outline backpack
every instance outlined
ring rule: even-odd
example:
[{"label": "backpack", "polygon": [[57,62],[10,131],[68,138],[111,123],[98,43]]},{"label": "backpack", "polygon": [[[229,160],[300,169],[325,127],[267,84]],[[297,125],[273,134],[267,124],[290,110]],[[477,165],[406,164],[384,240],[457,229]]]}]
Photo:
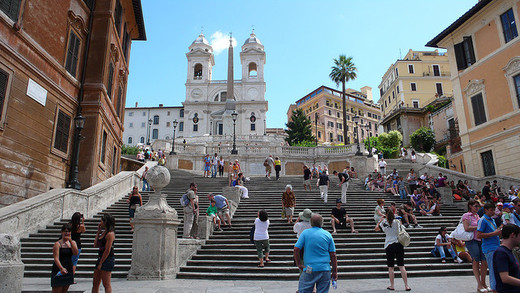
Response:
[{"label": "backpack", "polygon": [[263,164],[265,167],[269,166],[269,163],[267,159],[266,159]]},{"label": "backpack", "polygon": [[254,224],[250,230],[250,241],[253,245],[254,243],[254,238],[255,230],[255,226]]},{"label": "backpack", "polygon": [[238,178],[237,180],[233,180],[232,182],[232,186],[236,186],[237,184],[237,182]]},{"label": "backpack", "polygon": [[348,182],[350,179],[350,175],[349,177],[348,173],[339,173],[344,179],[345,177],[345,182]]},{"label": "backpack", "polygon": [[188,192],[184,193],[180,199],[181,206],[184,207],[188,206],[190,201],[188,197]]}]

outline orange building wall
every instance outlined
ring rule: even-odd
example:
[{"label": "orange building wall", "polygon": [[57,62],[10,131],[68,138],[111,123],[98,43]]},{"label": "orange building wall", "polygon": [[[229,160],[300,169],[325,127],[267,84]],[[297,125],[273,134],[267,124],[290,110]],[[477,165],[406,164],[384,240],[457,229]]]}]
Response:
[{"label": "orange building wall", "polygon": [[481,59],[488,55],[500,47],[500,41],[496,23],[495,21],[492,21],[475,33],[475,41],[476,51],[478,55],[478,59]]}]

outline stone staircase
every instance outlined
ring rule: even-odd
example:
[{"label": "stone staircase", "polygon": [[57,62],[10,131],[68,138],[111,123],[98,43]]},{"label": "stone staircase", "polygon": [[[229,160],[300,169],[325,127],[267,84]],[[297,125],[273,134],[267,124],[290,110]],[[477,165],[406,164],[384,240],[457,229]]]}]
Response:
[{"label": "stone staircase", "polygon": [[[334,205],[334,199],[341,197],[336,177],[331,176],[332,181],[329,193],[329,203],[323,204],[320,199],[318,190],[314,185],[312,192],[304,191],[301,177],[284,177],[279,181],[270,181],[262,177],[254,177],[246,185],[249,189],[250,198],[242,200],[233,220],[233,228],[214,234],[180,270],[177,278],[272,280],[295,280],[298,276],[298,269],[293,265],[292,254],[296,238],[291,226],[281,219],[281,194],[287,184],[292,184],[296,195],[296,214],[306,207],[325,216],[324,228],[330,231],[330,211]],[[341,230],[334,237],[336,244],[340,278],[378,278],[387,276],[383,246],[384,242],[384,233],[374,231],[373,211],[378,198],[384,198],[388,205],[393,200],[399,205],[402,201],[389,194],[363,191],[361,180],[353,180],[348,191],[346,208],[348,213],[354,220],[359,234],[354,234]],[[432,257],[429,252],[433,246],[434,239],[440,226],[447,226],[449,231],[454,229],[463,211],[453,207],[442,207],[440,217],[418,217],[419,223],[425,227],[421,229],[412,228],[408,230],[412,238],[412,244],[406,248],[406,266],[410,276],[471,275],[471,265],[465,264],[441,263],[439,258]],[[25,277],[49,277],[52,264],[52,245],[59,238],[61,226],[67,221],[62,220],[39,231],[22,240],[22,259],[25,264]],[[201,203],[201,213],[208,207],[207,192],[221,193],[222,187],[227,185],[227,178],[207,179],[181,171],[172,171],[172,182],[162,192],[168,194],[167,202],[178,211],[180,220],[183,214],[179,199],[193,180],[198,184]],[[128,222],[126,197],[115,203],[104,211],[113,214],[116,219],[116,240],[115,244],[116,266],[112,276],[116,278],[126,278],[131,263],[132,235]],[[265,209],[269,213],[271,225],[269,229],[272,261],[263,268],[258,268],[255,248],[249,241],[249,232],[259,209]],[[77,268],[76,276],[82,278],[92,278],[94,264],[97,257],[97,249],[93,247],[94,234],[101,215],[86,220],[87,232],[82,236],[83,249]],[[182,223],[179,227],[178,236],[182,236]],[[143,193],[143,201],[147,202],[148,194]]]},{"label": "stone staircase", "polygon": [[[335,204],[334,199],[341,197],[336,177],[332,179],[328,203],[323,205],[316,187],[312,192],[303,190],[301,179],[295,177],[283,178],[279,181],[268,181],[263,178],[256,178],[248,185],[250,189],[250,198],[242,201],[233,219],[233,228],[212,236],[180,270],[178,278],[221,279],[234,280],[238,279],[257,280],[296,280],[299,272],[293,263],[292,255],[296,238],[291,226],[281,219],[281,194],[288,182],[293,185],[296,196],[296,213],[308,208],[325,216],[324,228],[331,232],[330,213]],[[361,180],[353,180],[349,189],[346,207],[348,215],[354,219],[355,227],[359,234],[352,234],[348,231],[341,230],[334,237],[338,255],[339,277],[343,279],[368,278],[382,278],[387,277],[386,259],[384,249],[384,233],[374,231],[375,223],[373,219],[373,212],[378,198],[385,198],[387,207],[392,200],[399,206],[403,201],[391,195],[384,193],[363,191]],[[440,217],[418,217],[418,221],[425,228],[413,228],[407,229],[412,238],[412,244],[406,248],[406,265],[409,276],[471,275],[471,264],[442,263],[439,258],[434,258],[430,254],[439,226],[447,226],[449,230],[454,230],[463,212],[455,207],[442,207]],[[257,268],[256,250],[249,240],[249,231],[253,224],[259,209],[265,209],[270,217],[270,226],[269,230],[271,250],[270,257],[273,261],[262,268]]]},{"label": "stone staircase", "polygon": [[[60,236],[60,230],[62,225],[69,221],[69,219],[63,219],[21,240],[22,244],[22,260],[25,265],[25,277],[49,277],[53,263],[52,254],[52,247],[54,243]],[[209,204],[206,195],[210,192],[221,194],[222,186],[227,185],[227,178],[204,178],[182,171],[173,171],[171,182],[163,189],[163,193],[168,194],[167,203],[178,211],[179,220],[183,218],[183,211],[179,199],[188,188],[190,182],[197,182],[201,205],[201,213],[205,211]],[[112,278],[126,278],[131,265],[132,243],[132,233],[129,226],[128,205],[126,196],[103,211],[112,214],[116,220],[116,234],[115,249],[116,265],[112,274]],[[102,214],[100,213],[93,218],[85,220],[86,232],[82,234],[82,252],[77,266],[76,277],[85,278],[91,278],[97,257],[98,249],[93,246],[95,233]],[[142,192],[143,204],[147,203],[149,196],[149,192]],[[183,227],[182,222],[178,230],[178,237],[182,237]]]}]

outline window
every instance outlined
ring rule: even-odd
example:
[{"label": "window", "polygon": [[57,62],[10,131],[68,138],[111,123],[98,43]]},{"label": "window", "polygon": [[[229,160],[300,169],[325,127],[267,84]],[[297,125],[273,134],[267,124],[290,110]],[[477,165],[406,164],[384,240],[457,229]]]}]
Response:
[{"label": "window", "polygon": [[140,143],[144,143],[145,141],[145,140],[144,136],[141,136],[140,139]]},{"label": "window", "polygon": [[462,70],[467,68],[472,65],[476,62],[471,36],[468,36],[463,38],[463,42],[459,43],[454,46],[458,70]]},{"label": "window", "polygon": [[396,122],[397,129],[398,128],[402,127],[401,126],[401,124],[400,117],[397,117]]},{"label": "window", "polygon": [[408,66],[408,70],[410,74],[414,74],[414,65],[410,64]]},{"label": "window", "polygon": [[413,108],[419,108],[419,101],[417,100],[413,100],[412,103],[413,104]]},{"label": "window", "polygon": [[[1,69],[0,70],[0,122],[4,121],[6,109],[7,107],[7,94],[9,78],[9,74],[5,71]],[[0,123],[0,128],[2,128],[4,123]]]},{"label": "window", "polygon": [[129,124],[129,128],[133,128],[133,122],[130,122]]},{"label": "window", "polygon": [[[392,99],[395,99],[395,93],[396,92],[392,91]],[[390,96],[389,98],[389,104],[390,102]]]},{"label": "window", "polygon": [[159,116],[158,115],[154,115],[153,119],[153,123],[154,125],[158,125],[159,123]]},{"label": "window", "polygon": [[253,63],[250,63],[248,67],[249,77],[252,78],[256,78],[258,73],[257,71],[257,67],[256,63],[252,62]]},{"label": "window", "polygon": [[143,111],[142,114],[142,116],[146,116],[146,111]]},{"label": "window", "polygon": [[184,109],[180,109],[180,112],[179,117],[183,118],[184,116]]},{"label": "window", "polygon": [[399,76],[398,72],[398,68],[395,68],[396,77],[397,76]]},{"label": "window", "polygon": [[332,111],[330,110],[328,110],[328,114],[331,115],[332,115]]},{"label": "window", "polygon": [[166,122],[166,127],[170,127],[170,122],[168,122],[170,121]]},{"label": "window", "polygon": [[399,86],[396,87],[397,93],[398,95],[400,92]]},{"label": "window", "polygon": [[337,118],[340,118],[340,114],[341,113],[337,112]]},{"label": "window", "polygon": [[118,117],[120,117],[121,111],[122,95],[122,91],[121,87],[118,87],[118,92],[116,104],[116,112]]},{"label": "window", "polygon": [[505,43],[507,43],[518,36],[514,14],[512,9],[510,9],[501,15],[501,20],[503,28],[504,37]]},{"label": "window", "polygon": [[129,112],[129,117],[133,117],[134,112]]},{"label": "window", "polygon": [[141,124],[141,128],[145,128],[146,126],[146,122],[142,122]]},{"label": "window", "polygon": [[194,79],[202,79],[202,64],[199,63],[195,65],[194,70]]},{"label": "window", "polygon": [[77,66],[80,46],[80,40],[72,30],[71,29],[69,36],[69,40],[66,59],[65,68],[72,76],[76,77]]},{"label": "window", "polygon": [[116,174],[117,172],[116,173],[117,159],[117,149],[114,145],[113,149],[112,164],[112,174]]},{"label": "window", "polygon": [[439,65],[432,65],[433,71],[434,76],[440,76],[440,70]]},{"label": "window", "polygon": [[15,22],[18,20],[18,16],[20,7],[20,4],[21,0],[2,0],[0,3],[0,8],[11,20]]},{"label": "window", "polygon": [[110,100],[112,97],[112,91],[113,83],[114,67],[112,63],[110,63],[109,66],[108,80],[107,89],[107,94]]},{"label": "window", "polygon": [[100,162],[104,164],[105,162],[106,149],[107,137],[107,132],[105,131],[103,131],[102,138],[101,148],[100,155]]},{"label": "window", "polygon": [[198,124],[194,124],[193,127],[193,131],[196,132],[198,131]]},{"label": "window", "polygon": [[341,135],[339,135],[338,134],[337,139],[339,142],[343,142],[343,136]]},{"label": "window", "polygon": [[496,175],[493,159],[492,150],[481,153],[482,162],[483,166],[484,176],[491,176]]},{"label": "window", "polygon": [[483,97],[481,93],[480,93],[472,97],[471,98],[471,102],[473,110],[474,120],[475,126],[477,126],[487,121],[485,111],[483,100]]},{"label": "window", "polygon": [[182,132],[184,128],[184,122],[179,122],[179,131]]},{"label": "window", "polygon": [[127,63],[128,63],[128,57],[127,59],[129,45],[130,43],[130,36],[128,32],[127,31],[127,25],[125,22],[124,27],[124,31],[122,47],[124,57]]},{"label": "window", "polygon": [[54,148],[66,154],[68,150],[69,136],[71,121],[71,117],[65,113],[59,110],[58,114],[58,118],[56,124],[54,143]]},{"label": "window", "polygon": [[318,131],[318,138],[321,138],[321,133],[322,132]]},{"label": "window", "polygon": [[337,123],[337,127],[338,129],[342,129],[342,124],[341,123]]},{"label": "window", "polygon": [[[520,74],[513,77],[513,78],[516,90],[516,93],[518,105],[520,108]],[[1,112],[1,107],[0,109],[0,114]],[[0,103],[1,105],[1,100]]]},{"label": "window", "polygon": [[120,37],[121,35],[121,27],[122,11],[122,7],[119,1],[116,1],[116,4],[114,14],[114,21],[116,29],[117,32]]},{"label": "window", "polygon": [[329,138],[332,143],[333,140],[333,133],[329,133]]},{"label": "window", "polygon": [[410,83],[411,89],[411,91],[416,91],[417,89],[416,83]]},{"label": "window", "polygon": [[170,116],[170,111],[167,111],[167,116]]},{"label": "window", "polygon": [[336,103],[334,103],[334,108],[338,109],[338,104]]},{"label": "window", "polygon": [[438,95],[438,96],[442,96],[443,94],[443,92],[442,83],[436,83],[436,91]]},{"label": "window", "polygon": [[159,134],[159,130],[157,129],[153,129],[152,132],[152,139],[158,139]]},{"label": "window", "polygon": [[250,129],[251,131],[255,131],[256,129],[256,127],[254,123],[249,124],[251,125]]},{"label": "window", "polygon": [[128,137],[128,144],[132,144],[133,142],[133,138],[132,137]]}]

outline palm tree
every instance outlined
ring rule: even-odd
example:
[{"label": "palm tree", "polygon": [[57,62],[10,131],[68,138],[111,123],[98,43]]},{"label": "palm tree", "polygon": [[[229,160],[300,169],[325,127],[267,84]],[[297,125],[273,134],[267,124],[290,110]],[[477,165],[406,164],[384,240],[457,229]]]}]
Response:
[{"label": "palm tree", "polygon": [[333,69],[332,70],[329,76],[331,80],[335,82],[338,88],[341,83],[342,87],[342,99],[343,121],[343,140],[346,145],[347,133],[346,112],[347,112],[346,108],[345,85],[348,81],[356,79],[357,77],[356,73],[357,69],[352,61],[352,57],[347,57],[344,55],[340,55],[338,59],[334,59],[334,66],[330,68]]}]

